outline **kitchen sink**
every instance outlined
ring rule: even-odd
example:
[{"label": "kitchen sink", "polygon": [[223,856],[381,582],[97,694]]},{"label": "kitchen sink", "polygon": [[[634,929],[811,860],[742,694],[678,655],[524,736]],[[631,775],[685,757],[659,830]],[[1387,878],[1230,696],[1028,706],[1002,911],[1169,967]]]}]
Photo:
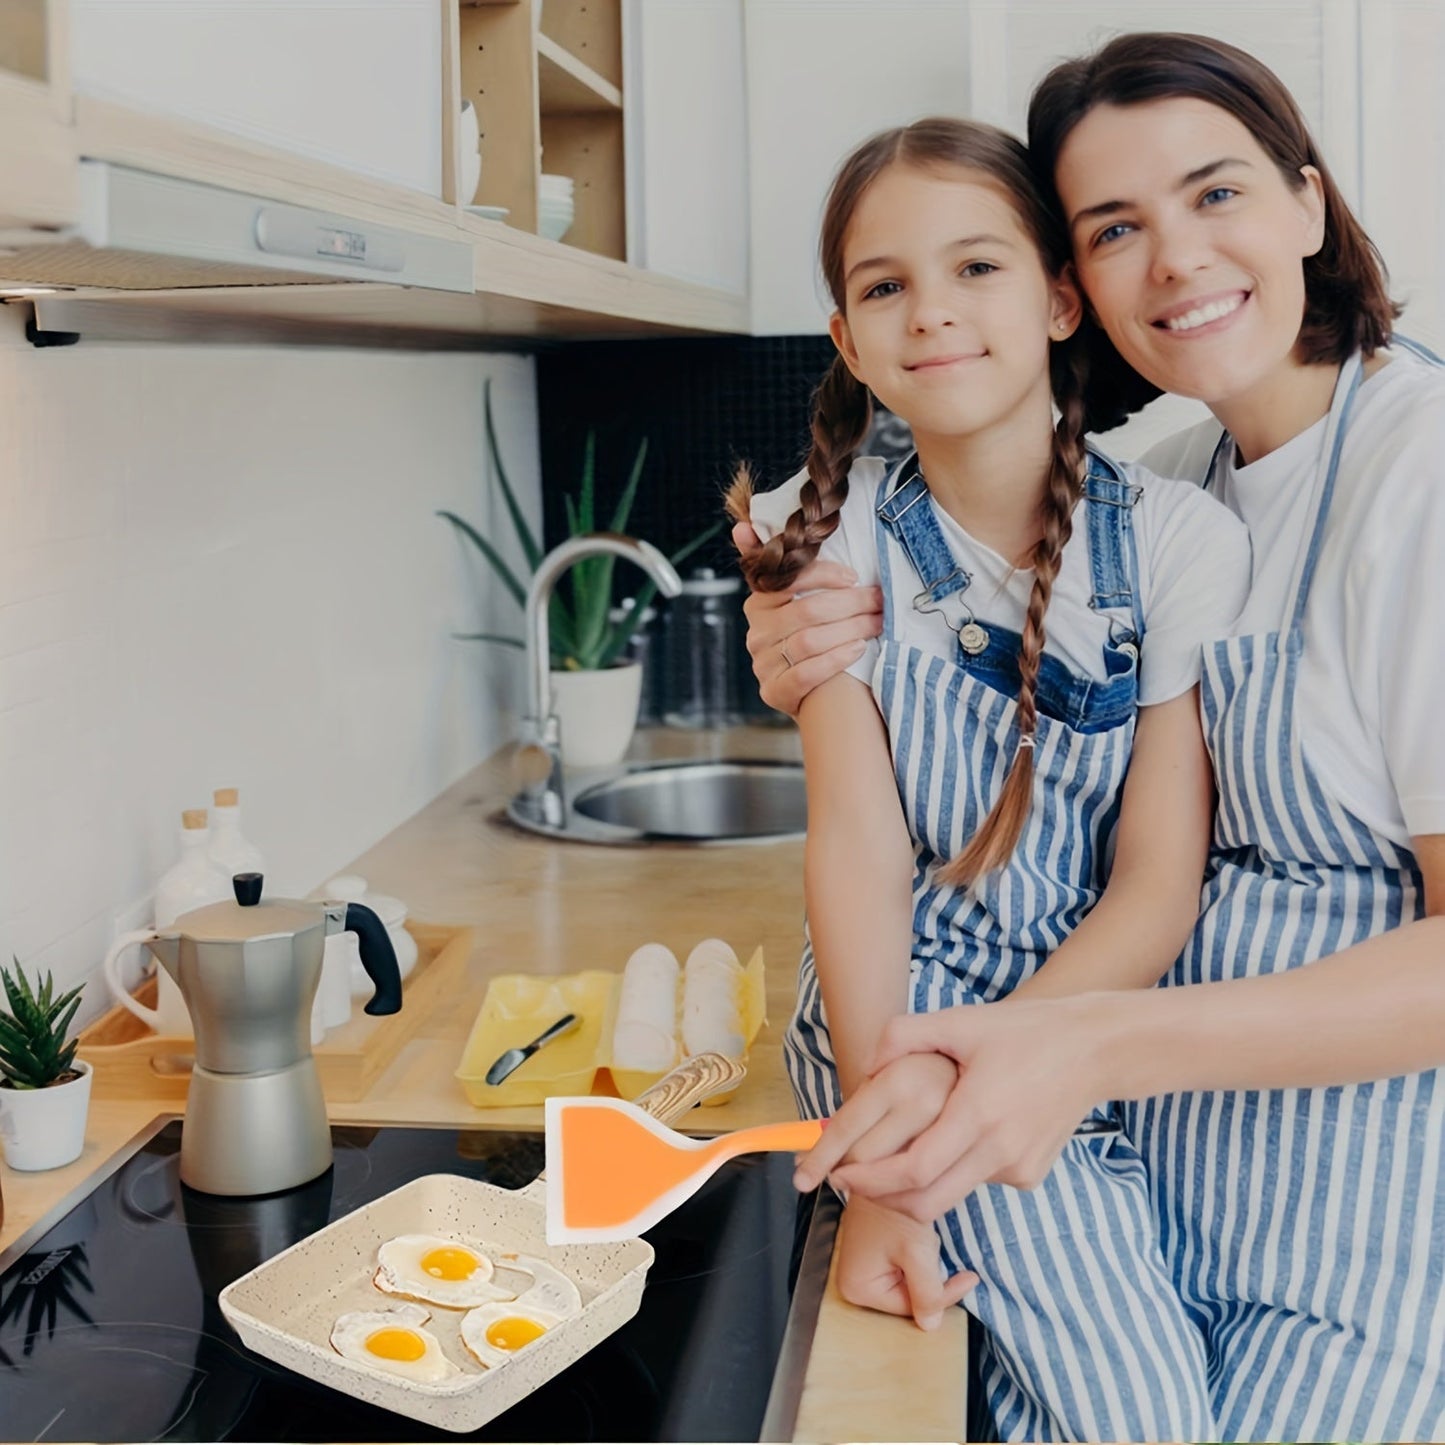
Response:
[{"label": "kitchen sink", "polygon": [[773,841],[800,836],[806,831],[806,807],[803,768],[792,761],[730,761],[641,763],[603,773],[580,773],[568,778],[566,812],[561,826],[548,825],[526,814],[514,801],[506,810],[511,820],[527,830],[551,837],[599,844],[680,843],[731,843]]}]

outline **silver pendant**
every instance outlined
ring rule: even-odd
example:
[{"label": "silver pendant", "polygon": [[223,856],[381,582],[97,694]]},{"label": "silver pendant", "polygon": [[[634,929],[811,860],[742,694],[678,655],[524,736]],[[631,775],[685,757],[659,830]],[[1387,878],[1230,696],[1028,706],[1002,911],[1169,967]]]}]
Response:
[{"label": "silver pendant", "polygon": [[989,636],[985,628],[976,622],[971,621],[963,626],[958,633],[960,644],[965,652],[970,655],[978,655],[988,646]]}]

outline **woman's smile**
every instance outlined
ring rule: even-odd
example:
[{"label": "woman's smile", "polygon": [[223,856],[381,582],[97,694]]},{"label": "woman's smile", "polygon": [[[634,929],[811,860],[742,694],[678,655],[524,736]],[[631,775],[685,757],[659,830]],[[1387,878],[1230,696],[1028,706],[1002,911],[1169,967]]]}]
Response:
[{"label": "woman's smile", "polygon": [[1151,321],[1153,326],[1180,338],[1214,334],[1229,327],[1250,298],[1249,290],[1234,290],[1185,300],[1167,309]]}]

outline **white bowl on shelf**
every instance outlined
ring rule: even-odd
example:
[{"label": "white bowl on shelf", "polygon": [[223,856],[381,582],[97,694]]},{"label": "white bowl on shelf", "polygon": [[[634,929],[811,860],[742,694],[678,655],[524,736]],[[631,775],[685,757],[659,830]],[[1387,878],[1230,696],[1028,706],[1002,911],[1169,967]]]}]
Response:
[{"label": "white bowl on shelf", "polygon": [[573,178],[568,176],[547,174],[540,174],[538,193],[540,198],[571,199],[574,193],[575,184]]},{"label": "white bowl on shelf", "polygon": [[560,202],[550,201],[543,199],[538,204],[538,234],[549,240],[561,240],[573,223],[575,213],[572,201]]}]

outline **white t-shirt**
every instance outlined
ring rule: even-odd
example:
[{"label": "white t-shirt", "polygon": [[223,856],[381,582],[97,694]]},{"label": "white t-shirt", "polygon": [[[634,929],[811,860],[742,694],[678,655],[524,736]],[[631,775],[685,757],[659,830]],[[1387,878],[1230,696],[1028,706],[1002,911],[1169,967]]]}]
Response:
[{"label": "white t-shirt", "polygon": [[[1361,384],[1354,401],[1303,624],[1305,640],[1294,712],[1303,748],[1326,790],[1377,833],[1401,845],[1414,836],[1445,833],[1445,750],[1438,730],[1445,715],[1445,386],[1445,372],[1397,350],[1387,365]],[[1222,456],[1214,492],[1248,525],[1254,568],[1249,598],[1233,631],[1240,635],[1281,629],[1310,534],[1324,474],[1321,453],[1325,419],[1268,455],[1244,467]],[[1147,465],[1202,482],[1222,429],[1211,420],[1157,445],[1146,454]]]},{"label": "white t-shirt", "polygon": [[[1120,467],[1125,480],[1143,489],[1133,513],[1145,630],[1140,659],[1140,704],[1165,702],[1191,688],[1201,676],[1201,644],[1229,631],[1247,593],[1250,563],[1247,531],[1228,511],[1191,484],[1158,477],[1133,464]],[[894,625],[898,640],[951,661],[957,657],[959,609],[964,604],[979,622],[1022,631],[1033,584],[1033,570],[1018,567],[973,537],[942,508],[934,508],[954,559],[972,576],[968,589],[943,603],[945,614],[915,611],[910,600],[917,592],[912,567],[899,547],[890,558],[895,585]],[[1045,620],[1045,650],[1077,675],[1104,680],[1103,647],[1110,634],[1110,616],[1089,606],[1093,593],[1086,500],[1079,503]],[[838,527],[820,548],[820,557],[849,566],[864,586],[880,583],[875,524],[876,497],[890,470],[883,460],[871,457],[854,460]],[[754,497],[750,514],[755,529],[765,542],[779,531],[796,508],[806,472],[801,472],[774,490]],[[848,672],[871,684],[879,649],[876,639]]]}]

